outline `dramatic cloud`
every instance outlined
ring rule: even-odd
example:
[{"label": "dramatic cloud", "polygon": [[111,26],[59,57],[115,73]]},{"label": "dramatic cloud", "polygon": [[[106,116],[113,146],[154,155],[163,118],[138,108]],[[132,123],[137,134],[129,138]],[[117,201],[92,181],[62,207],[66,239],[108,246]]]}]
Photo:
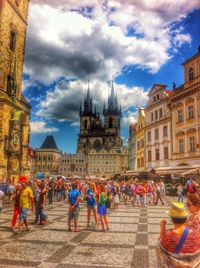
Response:
[{"label": "dramatic cloud", "polygon": [[45,122],[41,121],[34,121],[36,122],[31,122],[30,125],[31,130],[31,134],[34,134],[49,133],[58,131],[58,129],[53,127],[47,127]]},{"label": "dramatic cloud", "polygon": [[[45,100],[41,102],[41,105],[37,115],[49,119],[56,119],[62,121],[67,121],[73,124],[77,125],[79,122],[79,111],[80,103],[83,103],[84,95],[86,95],[87,89],[88,87],[86,81],[70,81],[72,82],[61,81],[56,87],[54,91],[48,92]],[[132,106],[142,106],[146,103],[147,99],[147,93],[141,88],[136,87],[134,88],[128,88],[124,85],[115,85],[115,89],[122,106],[122,111],[127,111]],[[90,88],[93,98],[93,102],[96,107],[98,112],[102,115],[103,103],[105,102],[107,103],[108,90],[109,91],[111,86],[107,84],[100,81],[90,81]],[[129,118],[130,116],[129,112],[128,114]]]},{"label": "dramatic cloud", "polygon": [[25,71],[34,79],[42,80],[48,82],[62,76],[66,77],[83,79],[89,76],[105,81],[121,71],[124,66],[131,65],[136,65],[141,68],[146,68],[153,72],[157,72],[162,65],[171,57],[167,50],[172,46],[180,46],[185,43],[190,42],[190,35],[179,32],[171,36],[171,25],[178,21],[199,6],[199,1],[193,0],[189,2],[185,0],[179,1],[178,3],[171,0],[159,1],[117,1],[80,1],[67,1],[35,0],[31,3],[29,20],[28,37],[26,51]]}]

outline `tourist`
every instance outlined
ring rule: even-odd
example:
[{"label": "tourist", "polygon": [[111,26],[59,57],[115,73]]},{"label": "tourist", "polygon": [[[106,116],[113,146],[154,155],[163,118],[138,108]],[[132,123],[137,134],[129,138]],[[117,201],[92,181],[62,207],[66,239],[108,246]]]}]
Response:
[{"label": "tourist", "polygon": [[[185,209],[184,204],[180,202],[174,202],[168,213],[174,225],[173,229],[166,229],[166,220],[162,220],[160,226],[160,241],[157,250],[158,263],[158,267],[169,267],[173,268],[177,267],[200,267],[196,265],[200,263],[200,234],[186,227],[186,223],[188,214]],[[191,258],[188,257],[191,256]]]},{"label": "tourist", "polygon": [[15,233],[15,229],[18,217],[20,216],[20,196],[21,188],[18,184],[15,188],[15,195],[13,199],[14,201],[14,209],[12,221],[12,229]]},{"label": "tourist", "polygon": [[46,214],[43,212],[46,201],[46,190],[45,185],[43,181],[44,177],[44,174],[40,172],[38,172],[36,182],[37,187],[34,194],[35,213],[35,219],[34,223],[41,225],[47,224],[46,223]]},{"label": "tourist", "polygon": [[118,209],[119,207],[119,201],[120,203],[119,196],[119,187],[117,183],[114,183],[113,186],[114,186],[113,193],[113,209]]},{"label": "tourist", "polygon": [[80,193],[77,189],[77,184],[73,183],[72,186],[72,190],[69,191],[68,196],[69,209],[68,216],[68,231],[72,231],[71,228],[71,221],[74,220],[74,225],[75,229],[74,230],[75,232],[79,232],[78,223],[78,219],[80,210],[79,203],[81,198],[81,194]]},{"label": "tourist", "polygon": [[187,195],[187,201],[186,206],[187,204],[188,209],[191,214],[188,218],[186,225],[190,228],[199,232],[200,234],[200,196],[198,194],[192,193]]},{"label": "tourist", "polygon": [[7,190],[8,195],[9,199],[9,202],[11,202],[13,194],[15,193],[15,187],[12,182],[10,182]]},{"label": "tourist", "polygon": [[1,214],[3,207],[3,203],[4,193],[0,188],[0,214]]},{"label": "tourist", "polygon": [[31,210],[34,211],[34,202],[33,193],[29,186],[28,185],[28,181],[26,177],[22,176],[19,178],[19,182],[22,186],[21,192],[20,195],[20,220],[17,230],[18,228],[18,233],[23,224],[25,224],[26,229],[25,230],[29,231],[28,226],[28,220],[27,222],[28,213],[27,215],[31,202]]},{"label": "tourist", "polygon": [[54,190],[53,181],[50,181],[48,184],[48,191],[47,195],[49,204],[50,206],[53,202],[53,198]]},{"label": "tourist", "polygon": [[158,200],[160,200],[162,204],[163,205],[164,205],[163,196],[163,189],[161,185],[159,184],[157,184],[156,189],[156,200],[155,205],[158,205]]},{"label": "tourist", "polygon": [[102,227],[102,231],[105,231],[105,227],[106,227],[108,231],[109,229],[108,224],[107,213],[106,204],[108,196],[108,191],[107,193],[106,186],[103,184],[101,184],[100,187],[100,191],[98,197],[98,213],[100,216],[101,223]]},{"label": "tourist", "polygon": [[183,192],[184,190],[182,185],[181,183],[178,187],[177,191],[178,197],[178,202],[182,202],[182,204],[184,199],[183,196]]},{"label": "tourist", "polygon": [[91,212],[92,210],[94,215],[96,228],[98,227],[98,221],[97,208],[96,197],[97,199],[96,185],[94,183],[90,182],[89,184],[89,188],[86,191],[86,195],[85,197],[87,201],[87,226],[88,228],[90,224],[90,220]]}]

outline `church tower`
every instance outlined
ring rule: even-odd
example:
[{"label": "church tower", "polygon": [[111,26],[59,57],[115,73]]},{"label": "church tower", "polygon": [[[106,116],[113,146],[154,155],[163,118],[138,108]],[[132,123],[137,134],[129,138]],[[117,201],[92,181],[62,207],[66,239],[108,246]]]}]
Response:
[{"label": "church tower", "polygon": [[22,93],[23,68],[24,60],[26,35],[29,0],[1,0],[0,3],[0,178],[11,179],[17,180],[17,177],[21,174],[28,175],[29,170],[28,157],[29,129],[29,117],[31,108],[29,103],[25,98]]},{"label": "church tower", "polygon": [[120,135],[120,124],[121,112],[121,108],[119,108],[117,96],[115,93],[113,81],[112,80],[111,92],[109,96],[108,97],[108,101],[107,110],[105,106],[105,104],[103,109],[104,119],[104,124],[106,131],[106,133],[112,133],[118,135]]}]

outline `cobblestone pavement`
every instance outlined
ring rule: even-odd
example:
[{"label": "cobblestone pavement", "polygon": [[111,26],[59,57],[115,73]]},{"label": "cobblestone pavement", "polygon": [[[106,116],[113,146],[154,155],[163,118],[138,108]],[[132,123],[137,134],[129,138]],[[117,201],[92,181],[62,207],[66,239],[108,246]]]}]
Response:
[{"label": "cobblestone pavement", "polygon": [[[15,235],[9,230],[10,222],[12,215],[12,209],[10,208],[0,216],[0,267],[11,267],[24,268],[28,267],[69,268],[114,267],[153,268],[157,268],[155,249],[159,234],[159,223],[162,217],[166,217],[169,202],[168,200],[166,205],[153,206],[142,208],[134,208],[130,205],[121,205],[119,209],[114,211],[110,210],[109,214],[110,230],[104,233],[94,229],[94,220],[92,216],[91,228],[86,228],[86,206],[82,203],[81,211],[79,219],[81,232],[77,233],[72,232],[70,233],[66,231],[66,217],[68,208],[66,202],[56,202],[51,206],[47,206],[46,211],[48,216],[48,220],[45,226],[38,226],[30,225],[30,231]],[[29,222],[34,221],[34,215],[30,211]]]}]

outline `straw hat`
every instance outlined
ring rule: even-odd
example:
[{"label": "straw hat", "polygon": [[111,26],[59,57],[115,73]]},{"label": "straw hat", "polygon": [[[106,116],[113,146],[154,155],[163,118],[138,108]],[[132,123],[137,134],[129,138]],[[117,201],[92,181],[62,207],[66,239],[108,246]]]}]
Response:
[{"label": "straw hat", "polygon": [[187,218],[188,214],[185,209],[185,207],[183,203],[179,202],[174,202],[173,201],[172,206],[168,212],[167,213],[170,217],[175,218]]}]

